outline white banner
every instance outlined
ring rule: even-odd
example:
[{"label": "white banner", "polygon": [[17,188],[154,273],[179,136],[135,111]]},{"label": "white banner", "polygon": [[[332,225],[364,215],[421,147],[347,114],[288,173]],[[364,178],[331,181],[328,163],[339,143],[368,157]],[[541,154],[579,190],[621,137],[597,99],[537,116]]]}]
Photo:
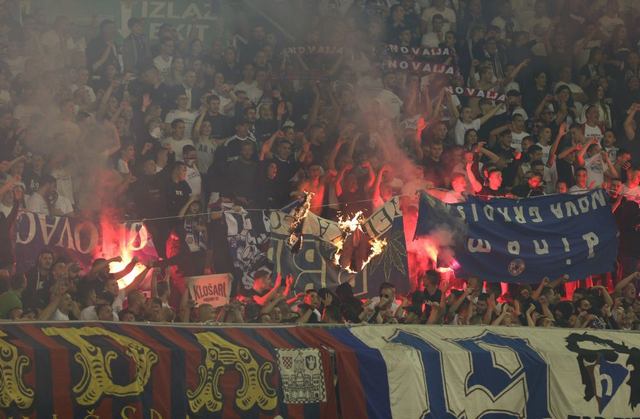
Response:
[{"label": "white banner", "polygon": [[216,274],[212,275],[208,275],[189,277],[187,278],[187,284],[191,298],[195,301],[197,305],[208,304],[213,307],[217,307],[225,305],[229,303],[229,299],[231,279],[231,274]]},{"label": "white banner", "polygon": [[478,418],[491,413],[524,418],[605,418],[640,417],[640,333],[629,332],[511,327],[456,327],[389,326],[355,327],[350,331],[367,346],[378,351],[386,365],[391,413],[393,418],[450,417]]}]

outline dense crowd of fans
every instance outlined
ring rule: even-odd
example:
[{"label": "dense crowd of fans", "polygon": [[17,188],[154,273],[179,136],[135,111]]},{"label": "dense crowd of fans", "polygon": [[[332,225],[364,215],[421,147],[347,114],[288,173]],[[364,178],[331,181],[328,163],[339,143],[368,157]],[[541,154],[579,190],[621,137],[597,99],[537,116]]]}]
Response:
[{"label": "dense crowd of fans", "polygon": [[[55,320],[279,322],[478,324],[638,329],[640,313],[637,285],[640,185],[638,126],[640,119],[640,24],[616,2],[562,1],[399,0],[355,1],[347,9],[338,2],[309,2],[311,19],[305,37],[293,45],[324,47],[324,53],[296,53],[269,24],[257,21],[207,45],[193,32],[183,39],[172,24],[163,24],[153,39],[146,37],[144,19],[130,18],[128,34],[118,34],[115,22],[106,19],[87,36],[66,16],[50,19],[43,12],[15,13],[17,1],[0,1],[0,173],[0,318]],[[273,277],[268,271],[255,272],[253,288],[237,295],[230,305],[215,309],[205,304],[195,308],[186,291],[172,298],[170,265],[176,264],[184,275],[227,271],[216,250],[226,238],[220,231],[219,207],[226,202],[252,209],[279,209],[306,192],[314,192],[310,211],[325,218],[362,211],[366,214],[416,183],[447,203],[462,202],[466,195],[528,197],[558,193],[582,193],[598,187],[608,191],[620,232],[619,272],[585,281],[565,299],[565,279],[543,280],[538,287],[518,286],[504,294],[496,283],[469,277],[463,290],[454,289],[434,269],[422,274],[420,288],[407,296],[396,295],[393,284],[383,284],[379,297],[362,302],[345,282],[335,290],[321,289],[294,294],[292,278]],[[144,220],[162,262],[148,266],[126,289],[118,289],[117,280],[132,271],[135,260],[122,272],[109,272],[109,260],[98,259],[86,269],[45,250],[31,271],[16,274],[12,242],[16,218],[20,210],[49,215],[95,217],[106,211],[123,219]],[[451,53],[434,57],[454,73],[417,74],[384,66],[387,44],[409,47],[448,48]],[[503,103],[477,95],[461,95],[446,87],[462,87],[504,95]],[[136,285],[147,275],[153,278],[150,299]]]}]

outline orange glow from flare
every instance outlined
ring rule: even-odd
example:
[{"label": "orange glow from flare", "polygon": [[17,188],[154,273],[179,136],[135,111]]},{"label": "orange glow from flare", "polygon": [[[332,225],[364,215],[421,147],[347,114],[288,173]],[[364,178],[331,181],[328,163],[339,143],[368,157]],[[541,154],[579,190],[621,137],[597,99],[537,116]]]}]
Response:
[{"label": "orange glow from flare", "polygon": [[[122,257],[122,262],[113,262],[109,263],[109,269],[110,273],[113,273],[121,271],[130,263],[132,259],[131,252],[127,249],[122,249],[120,256]],[[131,272],[122,278],[117,281],[119,289],[123,289],[127,287],[140,273],[144,271],[145,266],[139,263],[137,263]]]},{"label": "orange glow from flare", "polygon": [[427,255],[434,265],[437,263],[438,255],[438,247],[430,240],[425,240],[425,251]]}]

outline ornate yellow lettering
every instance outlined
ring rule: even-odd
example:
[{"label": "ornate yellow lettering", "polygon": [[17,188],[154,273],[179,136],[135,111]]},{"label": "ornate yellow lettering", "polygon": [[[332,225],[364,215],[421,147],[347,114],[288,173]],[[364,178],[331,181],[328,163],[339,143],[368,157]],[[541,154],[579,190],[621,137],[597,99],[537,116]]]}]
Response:
[{"label": "ornate yellow lettering", "polygon": [[129,419],[127,412],[128,411],[132,414],[136,414],[134,413],[138,410],[133,406],[125,406],[120,410],[121,419]]},{"label": "ornate yellow lettering", "polygon": [[150,418],[153,419],[163,419],[163,417],[159,412],[152,408],[150,410]]},{"label": "ornate yellow lettering", "polygon": [[83,418],[86,419],[100,419],[100,416],[95,414],[95,410],[93,409],[88,409],[87,411],[87,415]]},{"label": "ornate yellow lettering", "polygon": [[[30,361],[28,357],[24,355],[20,355],[17,347],[4,340],[0,339],[0,408],[8,408],[13,402],[19,409],[26,409],[30,408],[34,400],[35,391],[26,386],[22,379],[24,369],[29,365]],[[0,338],[8,336],[0,330]]]},{"label": "ornate yellow lettering", "polygon": [[239,372],[242,378],[242,385],[236,392],[236,406],[245,411],[251,409],[256,403],[262,410],[273,410],[277,404],[277,396],[275,390],[268,384],[268,376],[273,370],[272,362],[266,362],[259,366],[248,349],[233,344],[223,339],[215,333],[209,332],[195,333],[198,342],[204,347],[206,353],[204,365],[199,366],[198,371],[200,378],[199,384],[195,390],[187,390],[187,394],[191,411],[197,413],[204,407],[210,412],[216,412],[222,410],[222,395],[219,390],[219,380],[227,367],[232,367]]},{"label": "ornate yellow lettering", "polygon": [[[143,392],[150,377],[153,365],[157,363],[159,357],[151,349],[128,337],[97,327],[67,328],[48,327],[41,329],[46,336],[60,336],[80,350],[73,357],[83,368],[83,375],[80,381],[73,387],[73,391],[79,404],[85,406],[91,406],[97,403],[103,395],[122,397],[135,396]],[[83,337],[101,336],[108,337],[123,347],[126,354],[135,362],[135,375],[132,382],[126,385],[114,384],[112,377],[111,362],[119,356],[115,351],[110,350],[103,354],[103,349],[91,343]]]}]

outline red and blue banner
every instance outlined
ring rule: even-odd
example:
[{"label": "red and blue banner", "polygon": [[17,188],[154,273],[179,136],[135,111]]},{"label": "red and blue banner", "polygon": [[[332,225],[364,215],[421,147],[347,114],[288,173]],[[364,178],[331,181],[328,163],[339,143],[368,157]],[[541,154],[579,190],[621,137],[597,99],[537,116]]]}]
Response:
[{"label": "red and blue banner", "polygon": [[48,323],[5,323],[0,326],[0,418],[275,418],[377,418],[518,417],[539,418],[640,417],[640,334],[631,332],[468,326],[451,327],[411,325],[385,325],[350,327],[321,327],[164,325],[52,322]]}]

